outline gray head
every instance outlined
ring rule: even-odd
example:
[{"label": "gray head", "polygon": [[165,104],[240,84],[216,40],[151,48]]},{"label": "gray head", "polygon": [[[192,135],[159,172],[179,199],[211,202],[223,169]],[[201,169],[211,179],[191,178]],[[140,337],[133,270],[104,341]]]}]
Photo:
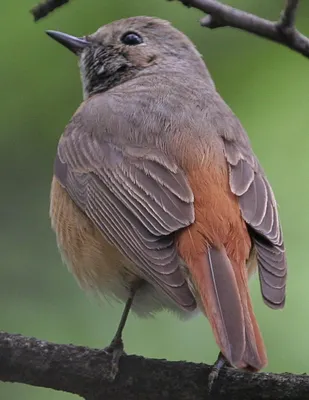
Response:
[{"label": "gray head", "polygon": [[84,92],[85,97],[104,91],[129,79],[133,79],[142,74],[148,74],[157,73],[159,69],[161,74],[176,73],[192,74],[192,70],[204,78],[208,78],[206,67],[192,42],[182,33],[171,26],[169,22],[155,18],[141,16],[116,21],[102,27],[92,35],[79,38],[55,31],[46,31],[50,36],[78,55]]}]

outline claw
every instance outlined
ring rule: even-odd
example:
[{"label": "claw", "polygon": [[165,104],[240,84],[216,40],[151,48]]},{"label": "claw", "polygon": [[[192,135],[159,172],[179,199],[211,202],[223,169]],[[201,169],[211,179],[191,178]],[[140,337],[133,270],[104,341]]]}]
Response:
[{"label": "claw", "polygon": [[214,381],[218,378],[220,371],[224,366],[229,366],[229,364],[226,359],[221,352],[220,352],[216,361],[213,366],[212,370],[209,375],[208,378],[208,389],[209,393],[211,392]]},{"label": "claw", "polygon": [[110,345],[103,349],[103,351],[107,354],[112,356],[111,364],[110,377],[109,375],[110,381],[114,381],[118,374],[119,370],[119,363],[121,356],[125,354],[122,340],[117,340],[119,341],[113,341]]}]

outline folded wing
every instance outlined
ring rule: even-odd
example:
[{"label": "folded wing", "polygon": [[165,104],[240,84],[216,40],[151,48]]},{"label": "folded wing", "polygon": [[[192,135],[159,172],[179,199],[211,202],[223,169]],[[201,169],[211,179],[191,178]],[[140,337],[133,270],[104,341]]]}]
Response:
[{"label": "folded wing", "polygon": [[193,194],[184,174],[173,161],[157,149],[147,149],[131,146],[122,147],[92,136],[90,141],[87,134],[71,124],[60,141],[55,164],[55,175],[77,205],[99,229],[108,241],[112,243],[136,265],[144,278],[162,290],[181,307],[186,310],[193,310],[196,306],[194,298],[180,269],[180,262],[174,242],[174,235],[176,231],[189,225],[194,221]]},{"label": "folded wing", "polygon": [[275,198],[272,190],[255,156],[239,143],[231,140],[224,140],[226,157],[229,165],[230,175],[230,186],[233,193],[238,196],[240,208],[244,219],[245,220],[257,251],[257,257],[262,295],[266,304],[272,308],[283,308],[285,301],[285,293],[287,270],[285,251]]}]

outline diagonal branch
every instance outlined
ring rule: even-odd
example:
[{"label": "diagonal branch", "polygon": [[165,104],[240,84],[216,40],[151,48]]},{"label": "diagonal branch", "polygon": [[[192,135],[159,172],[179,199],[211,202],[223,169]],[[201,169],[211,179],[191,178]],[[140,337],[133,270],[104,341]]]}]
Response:
[{"label": "diagonal branch", "polygon": [[303,35],[294,28],[294,21],[299,0],[287,0],[286,5],[281,15],[280,21],[274,22],[261,18],[255,15],[232,7],[224,4],[216,0],[178,0],[188,7],[192,7],[202,11],[208,15],[201,19],[201,25],[212,29],[220,27],[227,26],[242,30],[281,44],[309,58],[309,39]]},{"label": "diagonal branch", "polygon": [[309,377],[301,375],[256,373],[252,374],[230,369],[223,369],[214,384],[210,395],[207,390],[208,375],[212,368],[206,365],[183,362],[169,362],[165,360],[147,359],[135,356],[126,356],[121,359],[120,374],[113,383],[108,380],[110,363],[110,357],[102,351],[70,345],[61,345],[13,334],[0,332],[0,381],[7,382],[16,382],[54,389],[76,394],[88,400],[100,400],[104,399],[115,400],[123,399],[130,400],[165,400],[208,400],[262,400],[266,399],[287,400],[301,400],[308,398],[309,384]]},{"label": "diagonal branch", "polygon": [[40,3],[31,9],[31,12],[34,18],[34,21],[37,21],[45,17],[55,10],[55,9],[60,7],[69,2],[69,0],[46,0],[42,3]]}]

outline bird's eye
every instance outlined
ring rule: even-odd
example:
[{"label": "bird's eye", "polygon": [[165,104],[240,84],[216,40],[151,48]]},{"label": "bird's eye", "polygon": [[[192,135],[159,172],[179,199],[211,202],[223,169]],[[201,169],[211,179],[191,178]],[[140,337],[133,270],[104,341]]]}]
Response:
[{"label": "bird's eye", "polygon": [[121,38],[121,40],[124,44],[133,46],[136,45],[143,43],[143,41],[142,37],[138,34],[134,32],[126,32]]}]

